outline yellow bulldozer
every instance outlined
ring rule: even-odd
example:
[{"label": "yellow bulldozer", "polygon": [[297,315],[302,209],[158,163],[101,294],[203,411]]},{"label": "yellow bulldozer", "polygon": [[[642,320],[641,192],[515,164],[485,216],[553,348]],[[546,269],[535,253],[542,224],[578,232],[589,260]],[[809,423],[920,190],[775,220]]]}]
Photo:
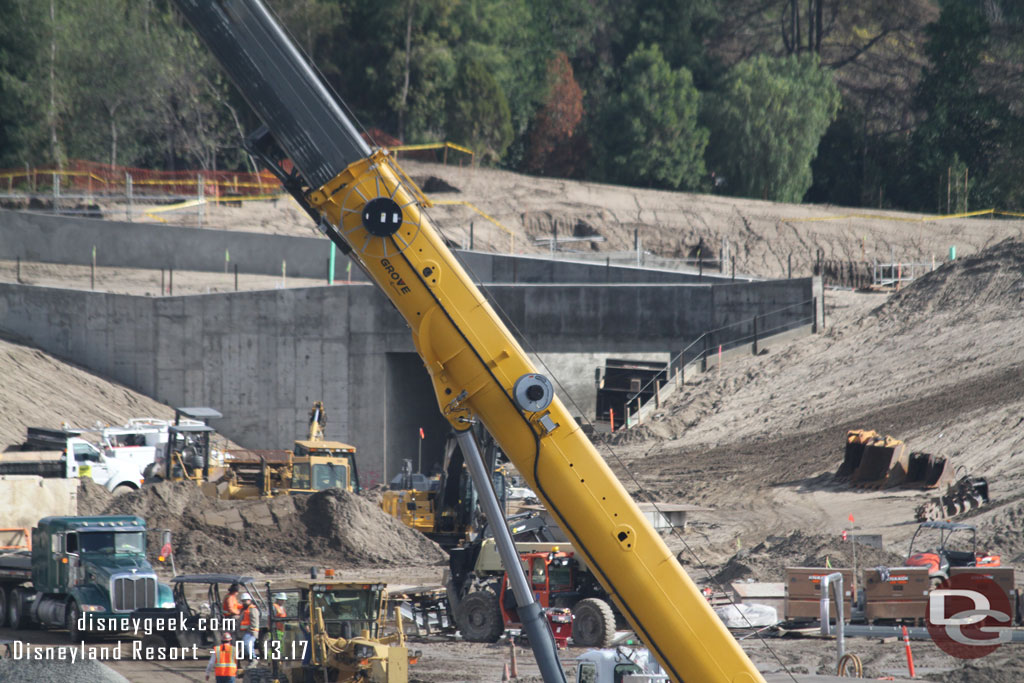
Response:
[{"label": "yellow bulldozer", "polygon": [[294,450],[270,450],[230,449],[225,451],[221,467],[214,470],[202,487],[209,496],[225,499],[247,499],[286,494],[306,494],[336,488],[356,492],[360,489],[356,461],[356,448],[350,444],[326,439],[326,412],[322,402],[316,401],[310,412],[308,438],[294,441]]},{"label": "yellow bulldozer", "polygon": [[[152,481],[161,479],[194,481],[211,497],[234,500],[270,497],[275,495],[312,493],[333,488],[356,492],[360,491],[355,447],[346,443],[326,439],[326,412],[321,401],[313,403],[310,413],[307,438],[295,440],[293,450],[227,449],[215,456],[210,447],[212,428],[196,419],[198,409],[183,409],[171,427],[166,451],[145,479]],[[182,415],[190,420],[181,421]],[[212,417],[203,412],[202,417]]]}]

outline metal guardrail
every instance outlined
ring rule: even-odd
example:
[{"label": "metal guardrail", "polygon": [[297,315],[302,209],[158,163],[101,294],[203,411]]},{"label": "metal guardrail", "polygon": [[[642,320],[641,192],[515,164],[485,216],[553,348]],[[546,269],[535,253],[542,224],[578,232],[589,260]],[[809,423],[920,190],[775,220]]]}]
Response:
[{"label": "metal guardrail", "polygon": [[[661,406],[661,401],[685,384],[687,370],[707,372],[709,357],[718,356],[720,364],[723,352],[750,344],[753,355],[759,354],[759,343],[766,339],[807,327],[814,333],[818,332],[816,318],[817,296],[807,300],[748,318],[722,327],[707,331],[670,359],[668,367],[669,380],[661,385],[656,377],[645,384],[626,401],[626,414],[621,424],[627,429],[642,423],[645,417]],[[810,305],[810,315],[791,318],[783,322],[765,324],[770,318],[795,308],[804,307]],[[732,337],[727,340],[722,339],[722,332],[749,324],[753,332]],[[651,399],[643,402],[642,397],[649,392]],[[687,360],[687,353],[693,357]],[[635,407],[630,409],[632,403]]]}]

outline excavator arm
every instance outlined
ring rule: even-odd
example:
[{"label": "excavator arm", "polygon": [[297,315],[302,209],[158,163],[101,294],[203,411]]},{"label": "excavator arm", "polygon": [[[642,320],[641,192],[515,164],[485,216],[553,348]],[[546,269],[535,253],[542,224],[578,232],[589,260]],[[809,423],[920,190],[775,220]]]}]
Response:
[{"label": "excavator arm", "polygon": [[[475,419],[482,422],[543,502],[640,637],[675,681],[740,683],[764,680],[565,408],[461,265],[420,207],[412,186],[386,150],[371,150],[356,131],[340,103],[298,51],[260,0],[175,0],[267,128],[253,140],[252,148],[269,164],[332,241],[364,270],[408,322],[415,346],[431,378],[440,409],[456,431],[468,430]],[[285,156],[295,167],[286,171]]]}]

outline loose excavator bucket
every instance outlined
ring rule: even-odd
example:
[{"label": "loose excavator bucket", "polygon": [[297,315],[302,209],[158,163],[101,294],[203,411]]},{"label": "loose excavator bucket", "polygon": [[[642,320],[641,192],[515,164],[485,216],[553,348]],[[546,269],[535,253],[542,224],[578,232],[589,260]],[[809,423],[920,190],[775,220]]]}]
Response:
[{"label": "loose excavator bucket", "polygon": [[874,438],[864,446],[860,464],[853,474],[854,485],[870,488],[877,488],[897,486],[904,482],[909,465],[909,456],[906,446],[902,441],[887,436]]},{"label": "loose excavator bucket", "polygon": [[919,452],[910,453],[910,462],[904,483],[907,487],[928,489],[944,487],[949,484],[952,479],[952,464],[945,456]]},{"label": "loose excavator bucket", "polygon": [[851,477],[860,466],[865,446],[870,441],[878,437],[878,434],[872,430],[850,430],[847,434],[844,460],[834,476],[838,479],[843,479]]}]

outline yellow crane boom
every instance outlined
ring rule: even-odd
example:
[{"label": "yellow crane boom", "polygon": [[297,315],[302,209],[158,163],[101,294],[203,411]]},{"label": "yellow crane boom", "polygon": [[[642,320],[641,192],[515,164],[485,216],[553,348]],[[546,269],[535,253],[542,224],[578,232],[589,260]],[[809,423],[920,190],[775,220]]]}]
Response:
[{"label": "yellow crane boom", "polygon": [[[364,269],[407,321],[432,382],[441,411],[456,430],[466,431],[474,418],[483,423],[544,503],[638,634],[674,680],[705,683],[764,681],[754,666],[557,397],[548,404],[543,395],[545,382],[424,213],[386,150],[370,151],[318,76],[301,57],[260,0],[177,0],[180,7],[269,129],[252,144],[332,240]],[[296,165],[289,173],[280,162],[286,156]]]}]

